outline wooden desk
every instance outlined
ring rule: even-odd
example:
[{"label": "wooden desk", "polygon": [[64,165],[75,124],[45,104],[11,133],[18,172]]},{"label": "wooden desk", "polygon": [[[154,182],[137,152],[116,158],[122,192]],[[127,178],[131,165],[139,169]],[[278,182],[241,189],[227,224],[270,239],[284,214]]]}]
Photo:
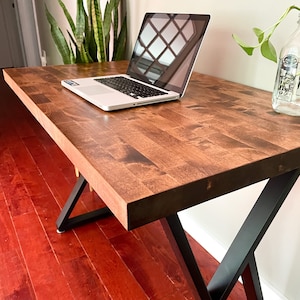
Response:
[{"label": "wooden desk", "polygon": [[[101,75],[126,72],[127,62],[12,69],[4,70],[4,78],[25,105],[82,174],[57,224],[60,230],[68,229],[77,223],[68,222],[69,212],[76,203],[82,188],[87,180],[109,208],[104,213],[111,211],[128,231],[152,221],[165,218],[181,251],[202,299],[226,299],[239,276],[243,276],[246,292],[249,298],[262,298],[254,255],[254,251],[297,178],[300,166],[300,118],[276,114],[271,107],[271,93],[208,76],[194,73],[191,78],[185,97],[179,101],[112,112],[104,112],[61,87],[60,80],[69,78]],[[177,215],[179,211],[262,180],[271,178],[249,215],[209,285],[207,291],[189,248]]]}]

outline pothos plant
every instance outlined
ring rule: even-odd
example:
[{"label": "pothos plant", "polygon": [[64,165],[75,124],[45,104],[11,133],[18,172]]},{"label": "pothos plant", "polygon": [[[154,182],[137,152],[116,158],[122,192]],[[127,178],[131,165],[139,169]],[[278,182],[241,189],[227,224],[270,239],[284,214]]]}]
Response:
[{"label": "pothos plant", "polygon": [[45,5],[46,14],[51,30],[51,34],[64,63],[65,64],[80,63],[99,62],[111,60],[120,60],[124,58],[126,49],[127,31],[126,14],[120,15],[120,9],[122,5],[122,0],[107,0],[104,13],[102,14],[101,8],[98,0],[86,0],[87,12],[84,6],[83,0],[77,0],[77,7],[76,20],[74,21],[62,0],[57,0],[62,9],[72,31],[67,30],[68,39],[65,37],[55,18]]},{"label": "pothos plant", "polygon": [[258,44],[254,46],[251,46],[242,41],[236,34],[233,34],[233,38],[238,44],[247,54],[251,56],[256,48],[260,48],[260,49],[262,56],[274,62],[277,62],[277,53],[275,48],[271,42],[270,39],[276,29],[292,10],[300,10],[300,7],[294,6],[290,6],[278,20],[277,22],[265,30],[262,30],[258,28],[253,28],[253,31],[257,38],[258,42]]}]

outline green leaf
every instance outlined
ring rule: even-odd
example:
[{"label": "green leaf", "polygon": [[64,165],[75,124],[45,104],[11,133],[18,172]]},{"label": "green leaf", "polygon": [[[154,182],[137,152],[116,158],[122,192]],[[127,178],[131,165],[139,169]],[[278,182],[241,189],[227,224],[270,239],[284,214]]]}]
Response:
[{"label": "green leaf", "polygon": [[76,32],[76,28],[73,20],[70,14],[65,5],[62,1],[63,0],[58,0],[58,1],[60,5],[63,10],[65,16],[69,24],[74,35],[75,35]]},{"label": "green leaf", "polygon": [[258,39],[258,42],[261,43],[263,41],[264,37],[264,33],[261,29],[257,28],[253,28],[253,32],[254,32]]},{"label": "green leaf", "polygon": [[93,60],[90,55],[88,50],[83,43],[81,46],[80,52],[81,62],[84,63],[89,63],[93,62]]},{"label": "green leaf", "polygon": [[260,47],[261,53],[264,57],[274,62],[277,62],[277,57],[276,50],[270,41],[271,36],[272,36],[277,28],[293,9],[300,11],[300,7],[298,7],[294,5],[290,6],[278,20],[278,21],[271,26],[266,30],[262,31],[261,29],[257,28],[253,28],[253,30],[255,34],[258,39],[259,44],[256,46],[252,47],[247,45],[242,41],[235,35],[232,36],[237,43],[247,54],[252,55],[254,49]]},{"label": "green leaf", "polygon": [[86,26],[85,19],[85,15],[86,15],[83,4],[83,0],[77,0],[77,5],[76,24],[76,30],[75,37],[78,48],[81,49],[81,46],[84,40],[85,34],[85,24]]},{"label": "green leaf", "polygon": [[111,0],[107,2],[105,7],[103,23],[104,33],[105,37],[107,37],[110,33],[111,26],[112,22],[112,18],[113,4],[114,1]]},{"label": "green leaf", "polygon": [[118,37],[115,41],[115,47],[113,55],[113,60],[120,60],[124,59],[125,55],[127,40],[127,20],[126,16],[125,16],[122,24],[120,33]]},{"label": "green leaf", "polygon": [[254,50],[257,46],[256,47],[250,46],[244,43],[237,35],[233,34],[232,36],[233,38],[236,42],[247,54],[251,56],[252,55]]},{"label": "green leaf", "polygon": [[86,43],[88,46],[88,50],[93,61],[98,61],[97,56],[97,45],[95,39],[94,33],[92,25],[92,18],[90,17],[91,15],[92,6],[91,1],[93,0],[87,0],[88,15],[87,18],[86,23],[87,21],[86,28],[88,29],[86,35]]},{"label": "green leaf", "polygon": [[119,8],[120,0],[114,0],[113,16],[114,18],[114,38],[115,42],[118,37],[119,18]]},{"label": "green leaf", "polygon": [[277,61],[277,56],[275,48],[269,40],[270,39],[266,39],[261,45],[261,54],[266,58],[276,63]]},{"label": "green leaf", "polygon": [[[71,55],[71,59],[73,62],[71,63],[80,63],[81,61],[80,51],[73,36],[72,35],[68,30],[67,32],[70,39],[70,45]],[[71,46],[71,42],[73,43],[74,48],[75,46],[75,51],[76,55],[75,55]]]},{"label": "green leaf", "polygon": [[112,25],[113,23],[112,18],[112,14],[114,6],[114,0],[111,0],[106,3],[104,14],[103,24],[105,40],[105,44],[107,57],[109,60],[110,54],[110,38]]},{"label": "green leaf", "polygon": [[107,60],[105,43],[105,39],[103,26],[103,22],[102,17],[101,8],[100,8],[97,0],[93,0],[92,2],[91,0],[91,7],[90,14],[91,22],[94,34],[96,45],[97,43],[97,58],[99,62]]},{"label": "green leaf", "polygon": [[74,41],[73,37],[69,31],[67,29],[67,32],[70,38],[71,42],[69,44],[70,54],[70,60],[72,64],[76,62],[76,55],[74,54],[74,50],[73,52],[71,41],[76,46],[76,42]]},{"label": "green leaf", "polygon": [[71,51],[67,42],[64,36],[55,19],[51,14],[48,9],[46,5],[45,4],[45,8],[47,19],[50,25],[51,34],[54,41],[63,60],[64,64],[68,64],[72,63],[71,55]]}]

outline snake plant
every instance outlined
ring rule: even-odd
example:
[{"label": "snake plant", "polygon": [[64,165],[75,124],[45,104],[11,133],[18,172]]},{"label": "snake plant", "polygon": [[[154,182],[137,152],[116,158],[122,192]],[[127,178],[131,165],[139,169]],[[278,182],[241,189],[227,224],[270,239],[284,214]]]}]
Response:
[{"label": "snake plant", "polygon": [[300,10],[300,8],[296,6],[293,5],[288,8],[275,24],[274,24],[267,29],[266,30],[262,30],[258,28],[253,28],[253,31],[256,36],[258,40],[258,44],[254,46],[251,46],[243,42],[237,35],[233,34],[233,38],[237,43],[247,54],[251,56],[256,48],[260,48],[262,56],[272,61],[277,62],[277,55],[276,50],[272,43],[271,43],[270,39],[276,29],[287,16],[290,12],[292,9]]},{"label": "snake plant", "polygon": [[[63,60],[64,64],[80,63],[99,62],[111,60],[119,60],[124,59],[126,47],[127,32],[126,15],[120,21],[119,16],[119,10],[121,6],[121,0],[108,0],[105,7],[104,16],[99,5],[99,0],[86,0],[87,12],[84,7],[83,0],[77,0],[77,7],[76,20],[74,21],[62,0],[57,0],[62,9],[72,31],[67,30],[68,36],[68,40],[64,35],[55,18],[45,5],[45,10],[51,32],[52,37]],[[111,32],[113,32],[113,41],[111,41]]]}]

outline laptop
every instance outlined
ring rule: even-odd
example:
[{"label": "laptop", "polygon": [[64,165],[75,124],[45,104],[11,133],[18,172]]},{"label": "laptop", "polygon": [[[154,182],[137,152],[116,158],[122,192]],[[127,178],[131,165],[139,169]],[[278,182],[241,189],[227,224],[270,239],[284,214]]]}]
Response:
[{"label": "laptop", "polygon": [[184,94],[196,60],[202,41],[210,19],[210,15],[197,14],[165,13],[146,13],[139,33],[136,41],[126,74],[119,74],[111,76],[105,76],[82,78],[66,79],[61,82],[62,86],[83,98],[101,109],[105,111],[110,111],[180,99]]}]

